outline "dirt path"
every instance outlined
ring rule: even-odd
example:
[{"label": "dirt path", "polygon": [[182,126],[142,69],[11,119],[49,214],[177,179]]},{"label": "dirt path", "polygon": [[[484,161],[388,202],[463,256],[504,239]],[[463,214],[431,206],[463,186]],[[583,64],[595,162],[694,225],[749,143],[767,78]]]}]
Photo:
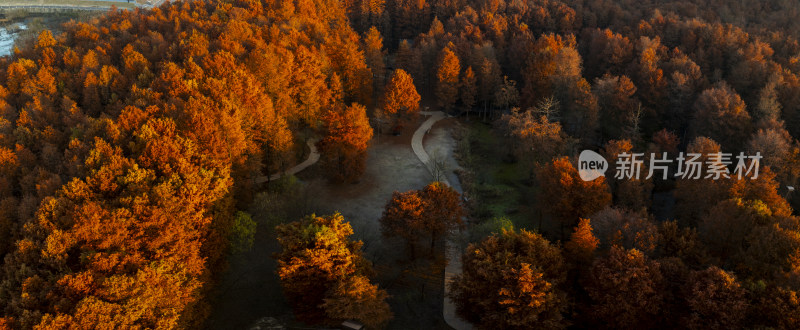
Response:
[{"label": "dirt path", "polygon": [[[293,175],[298,173],[309,167],[314,164],[320,159],[320,155],[316,147],[317,139],[310,139],[306,142],[310,150],[309,155],[307,159],[301,163],[281,173],[277,173],[270,175],[269,180],[272,181],[276,180],[285,175]],[[268,177],[263,176],[255,179],[257,185],[266,182]]]},{"label": "dirt path", "polygon": [[431,129],[436,122],[446,117],[445,113],[438,111],[421,111],[421,115],[431,116],[421,124],[419,128],[414,133],[411,142],[412,149],[417,157],[422,163],[430,168],[430,158],[423,146],[423,141],[424,137]]},{"label": "dirt path", "polygon": [[[449,291],[449,285],[455,275],[460,274],[462,270],[461,257],[461,251],[459,245],[450,241],[458,238],[453,237],[446,242],[446,252],[447,265],[445,269],[445,275],[444,288],[445,296],[443,299],[443,316],[447,324],[457,330],[463,330],[472,329],[473,325],[457,316],[455,305],[446,295]],[[447,117],[445,113],[437,111],[435,112],[421,112],[421,114],[430,116],[415,132],[411,141],[412,149],[418,158],[433,175],[432,171],[433,167],[430,163],[430,156],[426,151],[423,145],[423,140],[426,134],[430,132],[435,123]],[[430,144],[429,148],[446,148],[446,154],[441,156],[446,157],[448,165],[456,164],[452,158],[453,145],[444,145],[440,142],[435,144]],[[457,185],[451,185],[451,181],[445,177],[441,182],[452,186],[461,193],[463,193],[457,178],[453,182]],[[458,236],[463,234],[459,231],[452,234]],[[437,141],[443,141],[440,137]]]}]

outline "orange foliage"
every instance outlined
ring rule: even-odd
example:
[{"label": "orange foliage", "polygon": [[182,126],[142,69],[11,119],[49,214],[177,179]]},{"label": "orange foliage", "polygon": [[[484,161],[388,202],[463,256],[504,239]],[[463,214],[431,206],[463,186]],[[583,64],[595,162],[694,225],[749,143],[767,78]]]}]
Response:
[{"label": "orange foliage", "polygon": [[344,132],[336,133],[363,152],[371,135],[362,106],[345,107],[329,85],[336,69],[346,79],[339,90],[364,103],[371,84],[358,35],[343,23],[335,34],[328,31],[332,23],[347,21],[338,2],[305,2],[296,6],[302,17],[290,14],[284,4],[243,1],[214,3],[191,2],[168,4],[152,10],[112,11],[89,22],[68,22],[59,36],[43,31],[29,47],[22,47],[10,60],[0,59],[0,175],[0,259],[4,259],[0,289],[0,307],[4,325],[12,323],[15,328],[51,327],[198,328],[206,310],[203,299],[228,247],[227,236],[236,205],[232,197],[246,195],[253,177],[291,164],[295,138],[290,128],[317,128],[325,110],[340,107],[347,110],[339,120],[348,125],[354,117],[359,140]]},{"label": "orange foliage", "polygon": [[616,328],[623,327],[645,327],[649,325],[655,325],[653,316],[658,315],[663,299],[663,279],[658,262],[650,260],[638,250],[626,250],[614,245],[607,256],[595,262],[591,269],[590,278],[586,289],[594,303],[591,307],[591,313],[598,325]]},{"label": "orange foliage", "polygon": [[564,246],[565,250],[573,256],[574,259],[582,263],[589,261],[592,259],[594,251],[598,248],[600,241],[592,232],[592,227],[589,219],[580,219],[577,227],[575,227],[569,241]]},{"label": "orange foliage", "polygon": [[384,90],[383,101],[383,107],[379,113],[379,117],[383,121],[390,124],[394,132],[399,132],[405,124],[416,118],[419,110],[420,95],[418,94],[412,78],[408,73],[401,69],[396,69],[393,73],[390,81]]},{"label": "orange foliage", "polygon": [[405,239],[413,256],[414,252],[414,244],[421,235],[431,235],[431,251],[433,250],[438,239],[449,234],[451,230],[462,225],[464,212],[459,193],[452,188],[440,182],[434,182],[421,190],[402,193],[394,192],[392,198],[387,204],[380,220],[383,236],[398,236]]},{"label": "orange foliage", "polygon": [[451,109],[458,97],[458,88],[460,68],[460,62],[458,57],[449,47],[445,47],[441,52],[439,56],[438,66],[436,75],[437,79],[436,92],[438,104],[441,108],[442,106],[446,112]]},{"label": "orange foliage", "polygon": [[572,226],[582,217],[588,217],[611,203],[611,195],[604,176],[592,181],[583,181],[568,157],[561,157],[554,160],[546,165],[539,171],[538,176],[543,192],[541,196],[542,206],[549,214],[564,225]]},{"label": "orange foliage", "polygon": [[330,178],[337,182],[354,182],[363,174],[366,164],[367,148],[373,134],[366,112],[366,108],[359,104],[355,103],[348,107],[342,107],[328,111],[324,117],[325,137],[318,144],[328,168]]},{"label": "orange foliage", "polygon": [[566,297],[561,287],[566,278],[564,261],[557,246],[553,245],[540,235],[523,230],[519,232],[505,231],[499,234],[495,234],[476,244],[471,244],[462,258],[463,272],[455,277],[451,284],[451,296],[460,315],[483,328],[542,328],[551,329],[564,327],[563,313],[566,307]]},{"label": "orange foliage", "polygon": [[330,216],[320,217],[312,215],[302,220],[276,226],[277,238],[283,250],[275,255],[278,262],[278,273],[285,293],[298,319],[312,323],[340,321],[353,318],[372,325],[381,325],[391,318],[391,313],[385,301],[387,294],[373,285],[363,276],[371,272],[371,267],[361,254],[361,242],[348,239],[353,232],[351,227],[339,213]]}]

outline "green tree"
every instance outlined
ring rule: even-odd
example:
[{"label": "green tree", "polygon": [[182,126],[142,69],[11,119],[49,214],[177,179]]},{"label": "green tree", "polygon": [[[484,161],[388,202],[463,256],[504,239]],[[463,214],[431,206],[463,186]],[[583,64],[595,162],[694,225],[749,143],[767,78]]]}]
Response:
[{"label": "green tree", "polygon": [[249,251],[253,245],[257,227],[257,223],[253,221],[250,215],[246,212],[238,211],[235,215],[233,225],[231,229],[230,236],[231,248],[234,253],[239,253]]}]

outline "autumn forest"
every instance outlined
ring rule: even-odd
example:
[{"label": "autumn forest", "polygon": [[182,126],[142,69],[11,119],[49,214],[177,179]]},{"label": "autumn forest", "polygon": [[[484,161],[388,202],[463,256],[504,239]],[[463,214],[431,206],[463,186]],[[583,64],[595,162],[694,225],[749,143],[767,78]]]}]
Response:
[{"label": "autumn forest", "polygon": [[[77,19],[19,40],[10,56],[0,56],[0,329],[150,329],[327,328],[364,326],[368,329],[652,329],[799,329],[800,320],[800,196],[793,189],[800,184],[800,7],[791,1],[578,0],[176,0],[151,9],[113,10]],[[608,161],[606,175],[586,180],[582,150]],[[737,155],[759,155],[758,175],[738,176]],[[641,155],[641,176],[614,175],[633,155]],[[697,177],[685,176],[684,155],[696,155]],[[660,158],[678,161],[658,166]]]}]

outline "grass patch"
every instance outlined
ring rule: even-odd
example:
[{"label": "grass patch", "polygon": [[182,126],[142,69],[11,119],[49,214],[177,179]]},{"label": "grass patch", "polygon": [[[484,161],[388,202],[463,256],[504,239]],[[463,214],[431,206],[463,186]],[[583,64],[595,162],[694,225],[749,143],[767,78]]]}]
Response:
[{"label": "grass patch", "polygon": [[504,218],[510,220],[515,228],[539,231],[540,215],[536,207],[530,207],[535,201],[535,187],[530,186],[531,176],[531,170],[518,162],[509,162],[506,154],[505,141],[494,133],[490,125],[479,121],[466,122],[464,131],[457,135],[460,140],[457,151],[460,164],[465,170],[461,175],[463,188],[468,199],[473,218],[478,226],[493,219]]}]

